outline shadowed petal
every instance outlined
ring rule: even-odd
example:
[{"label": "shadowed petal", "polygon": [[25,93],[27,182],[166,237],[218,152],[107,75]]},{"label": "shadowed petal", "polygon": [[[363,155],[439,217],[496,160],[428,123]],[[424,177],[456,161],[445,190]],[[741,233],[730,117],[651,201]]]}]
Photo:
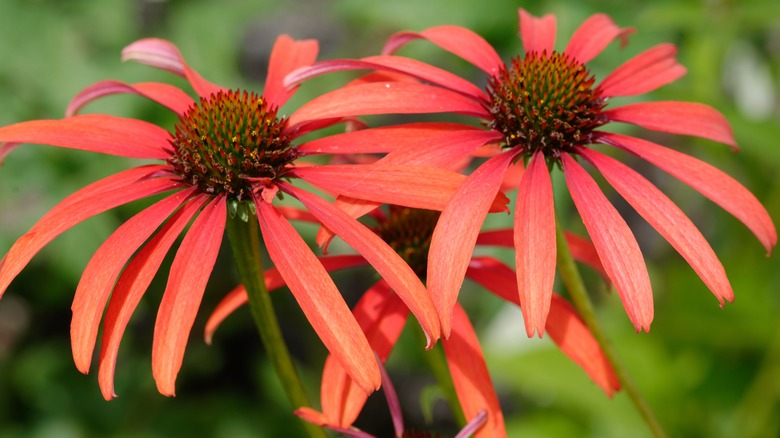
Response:
[{"label": "shadowed petal", "polygon": [[496,75],[503,64],[502,60],[493,47],[479,35],[468,29],[458,26],[447,25],[430,28],[418,33],[414,32],[401,32],[392,36],[385,45],[382,51],[382,55],[390,55],[409,42],[416,39],[426,39],[436,45],[464,59],[492,76]]},{"label": "shadowed petal", "polygon": [[372,352],[365,337],[329,275],[294,228],[268,203],[259,200],[257,204],[257,215],[264,241],[269,254],[276,267],[312,326],[326,347],[337,359],[364,392],[371,393],[380,386],[381,378]]},{"label": "shadowed petal", "polygon": [[548,14],[540,18],[534,17],[521,8],[518,12],[519,18],[519,31],[525,52],[528,53],[535,52],[540,53],[545,52],[549,54],[553,52],[556,35],[556,17],[552,14]]},{"label": "shadowed petal", "polygon": [[516,270],[520,302],[528,336],[532,337],[535,331],[540,337],[543,335],[545,323],[549,309],[556,268],[556,240],[552,185],[543,152],[536,152],[530,161],[519,186],[514,221],[514,237]]},{"label": "shadowed petal", "polygon": [[73,313],[71,328],[71,338],[74,361],[78,369],[86,374],[89,370],[101,317],[105,309],[107,301],[117,278],[129,259],[149,237],[179,206],[193,195],[195,188],[178,192],[152,205],[125,222],[96,250],[84,270],[76,291],[71,309]]},{"label": "shadowed petal", "polygon": [[368,83],[341,88],[316,98],[305,104],[290,116],[287,130],[295,132],[295,127],[314,120],[325,120],[356,116],[379,114],[411,114],[447,112],[487,118],[488,113],[481,103],[455,92],[437,87],[415,83],[386,82],[384,83]]},{"label": "shadowed petal", "polygon": [[117,396],[114,391],[114,376],[119,346],[129,320],[158,270],[170,248],[192,218],[210,197],[201,195],[186,204],[173,215],[160,230],[138,253],[130,262],[120,276],[114,289],[104,318],[98,378],[102,394],[107,401]]},{"label": "shadowed petal", "polygon": [[331,230],[364,257],[401,298],[416,317],[427,337],[427,348],[431,348],[441,335],[439,319],[430,296],[418,277],[393,249],[388,246],[379,236],[348,215],[319,197],[283,182],[279,184],[280,189],[298,199],[325,226]]},{"label": "shadowed petal", "polygon": [[4,292],[10,283],[40,249],[69,228],[95,215],[120,205],[142,198],[167,191],[177,187],[178,183],[167,178],[150,178],[153,174],[162,170],[164,166],[144,166],[125,171],[91,184],[71,195],[54,207],[25,234],[18,239],[7,253],[0,269],[0,297]]},{"label": "shadowed petal", "polygon": [[581,64],[585,64],[594,58],[604,50],[615,38],[620,37],[625,41],[628,34],[633,32],[632,28],[622,29],[615,24],[610,17],[604,14],[594,14],[581,24],[572,37],[564,52],[567,55],[578,60]]},{"label": "shadowed petal", "polygon": [[724,300],[733,301],[734,294],[723,267],[716,255],[702,234],[690,220],[674,203],[652,184],[631,168],[608,156],[580,147],[577,151],[601,172],[607,180],[645,220],[653,226],[685,259],[697,273],[723,306]]},{"label": "shadowed petal", "polygon": [[607,110],[603,113],[609,120],[630,123],[651,130],[700,137],[727,144],[736,150],[737,146],[730,125],[724,116],[712,107],[698,103],[670,101],[662,102],[646,102],[631,104]]},{"label": "shadowed petal", "polygon": [[168,84],[152,82],[131,84],[113,80],[105,80],[93,84],[79,92],[69,103],[66,110],[66,117],[76,116],[80,109],[89,103],[102,97],[119,94],[136,94],[145,97],[166,107],[179,115],[183,114],[194,102],[192,98],[177,87]]},{"label": "shadowed petal", "polygon": [[656,46],[641,53],[623,64],[606,77],[597,88],[605,97],[632,96],[652,91],[681,77],[686,73],[686,69],[675,61],[677,49],[674,45],[666,43]]},{"label": "shadowed petal", "polygon": [[133,61],[169,71],[187,79],[197,94],[202,97],[207,97],[223,89],[213,84],[202,77],[193,69],[188,66],[176,46],[170,42],[162,39],[154,38],[147,38],[136,41],[123,49],[121,57],[123,61]]},{"label": "shadowed petal", "polygon": [[750,229],[769,253],[777,241],[777,233],[771,218],[766,210],[751,192],[731,177],[714,167],[693,157],[647,141],[632,137],[616,134],[601,133],[598,141],[628,151],[650,162],[674,176],[733,215]]},{"label": "shadowed petal", "polygon": [[297,87],[288,89],[283,82],[286,75],[300,67],[307,66],[315,62],[318,51],[318,42],[312,39],[306,40],[295,40],[287,35],[281,35],[277,39],[273,47],[270,57],[267,77],[263,96],[276,107],[282,107],[296,91]]},{"label": "shadowed petal", "polygon": [[[564,354],[581,367],[595,383],[600,386],[609,397],[621,387],[613,369],[596,340],[567,301],[553,293],[549,313],[545,327],[546,331]],[[495,259],[487,257],[474,257],[470,263],[466,276],[501,298],[507,301],[519,306],[516,277],[512,269]]]},{"label": "shadowed petal", "polygon": [[165,160],[170,154],[164,150],[169,147],[170,132],[145,121],[98,114],[76,116],[60,120],[36,120],[0,127],[0,143],[12,142],[42,144],[132,158],[155,159]]},{"label": "shadowed petal", "polygon": [[443,334],[445,338],[449,336],[453,309],[480,229],[489,210],[491,201],[497,194],[505,173],[518,153],[514,149],[493,157],[484,163],[473,172],[453,195],[452,200],[442,212],[433,234],[429,254],[427,284],[441,320]]},{"label": "shadowed petal", "polygon": [[[248,299],[246,290],[243,285],[239,285],[231,291],[219,302],[206,323],[204,333],[205,342],[210,345],[212,342],[213,335],[223,321],[238,308],[247,303]],[[319,261],[327,272],[332,272],[358,266],[364,266],[369,263],[360,255],[339,255],[341,256],[319,257]],[[268,293],[286,285],[279,271],[275,268],[269,268],[264,271],[264,280]],[[279,206],[275,208],[279,211]]]},{"label": "shadowed petal", "polygon": [[475,437],[493,438],[506,436],[503,414],[491,380],[477,336],[465,312],[457,302],[453,309],[452,330],[451,336],[442,342],[453,383],[465,417],[471,419],[486,409],[488,414],[488,419],[485,425],[476,433]]},{"label": "shadowed petal", "polygon": [[227,212],[225,196],[219,196],[209,203],[198,216],[186,234],[177,252],[171,267],[167,285],[157,313],[152,350],[152,371],[160,394],[171,396],[175,395],[175,379],[181,367],[187,341],[209,277],[213,269],[223,237]]},{"label": "shadowed petal", "polygon": [[615,286],[628,315],[637,331],[643,330],[648,331],[653,318],[653,301],[651,285],[641,251],[632,233],[623,219],[600,190],[596,183],[580,165],[568,154],[561,154],[564,173],[571,196],[607,272]]}]

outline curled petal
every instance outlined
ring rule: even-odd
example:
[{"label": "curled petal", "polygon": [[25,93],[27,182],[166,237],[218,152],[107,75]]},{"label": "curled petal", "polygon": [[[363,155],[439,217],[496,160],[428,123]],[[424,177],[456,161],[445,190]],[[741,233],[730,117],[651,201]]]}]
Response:
[{"label": "curled petal", "polygon": [[152,371],[160,394],[171,396],[175,395],[175,379],[181,367],[187,341],[209,277],[213,269],[223,237],[227,214],[226,197],[220,196],[209,203],[195,220],[185,236],[172,263],[167,285],[159,307],[155,326],[152,350]]},{"label": "curled petal", "polygon": [[621,37],[625,40],[628,34],[633,32],[632,28],[622,29],[615,24],[610,17],[604,14],[594,14],[581,24],[572,37],[564,52],[568,55],[578,60],[581,64],[585,64],[597,56],[608,45],[617,37]]},{"label": "curled petal", "polygon": [[121,340],[130,318],[158,270],[170,248],[192,218],[210,197],[201,195],[186,204],[173,215],[156,235],[133,258],[120,276],[114,289],[104,319],[98,378],[102,394],[107,401],[117,396],[114,391],[114,376],[118,352]]},{"label": "curled petal", "polygon": [[372,352],[365,337],[328,273],[293,227],[267,202],[256,202],[260,227],[270,257],[304,313],[323,343],[347,371],[358,386],[368,394],[380,387],[381,378]]},{"label": "curled petal", "polygon": [[76,116],[60,120],[36,120],[0,127],[0,142],[42,144],[132,158],[153,159],[165,160],[171,153],[165,151],[169,146],[170,133],[162,128],[144,121],[99,114],[89,114]]},{"label": "curled petal", "polygon": [[528,336],[532,337],[535,331],[541,338],[549,309],[556,268],[556,240],[552,185],[544,154],[538,151],[530,161],[519,186],[514,222],[514,238],[516,269],[520,301]]},{"label": "curled petal", "polygon": [[430,28],[418,33],[414,32],[403,32],[393,35],[385,45],[382,51],[382,55],[390,55],[409,42],[416,39],[426,39],[436,45],[464,59],[492,76],[497,74],[503,63],[493,47],[479,35],[468,29],[458,26],[446,25]]},{"label": "curled petal", "polygon": [[183,114],[194,102],[192,98],[177,87],[162,83],[149,82],[145,83],[129,84],[120,81],[106,80],[94,84],[81,91],[71,100],[66,109],[66,117],[74,116],[87,104],[102,97],[119,94],[135,94],[145,97],[166,107],[179,115]]},{"label": "curled petal", "polygon": [[707,139],[726,144],[737,150],[736,141],[729,123],[723,115],[712,107],[698,103],[670,101],[663,102],[647,102],[631,104],[607,110],[603,113],[609,120],[630,123],[651,130],[676,134],[689,135]]},{"label": "curled petal", "polygon": [[539,18],[532,16],[523,9],[519,9],[518,13],[519,17],[519,31],[523,44],[526,53],[536,52],[539,53],[545,52],[549,54],[553,51],[555,42],[556,32],[556,18],[552,13]]},{"label": "curled petal", "polygon": [[675,61],[677,49],[673,44],[660,44],[641,53],[623,64],[606,77],[598,87],[599,91],[606,97],[633,96],[652,91],[681,77],[686,73],[686,69]]},{"label": "curled petal", "polygon": [[637,331],[643,330],[648,331],[653,318],[653,301],[651,285],[642,254],[636,240],[625,222],[598,187],[596,183],[578,163],[568,154],[562,154],[562,160],[564,173],[571,196],[607,272],[618,292],[628,315]]},{"label": "curled petal", "polygon": [[306,40],[295,40],[287,35],[281,35],[277,39],[272,49],[264,93],[264,97],[277,108],[283,106],[295,92],[297,88],[288,88],[283,82],[286,75],[299,68],[310,65],[315,62],[318,51],[318,42],[312,39]]},{"label": "curled petal", "polygon": [[650,162],[674,176],[720,206],[733,215],[750,229],[769,253],[777,242],[777,233],[771,218],[766,210],[751,192],[731,177],[714,167],[693,157],[653,143],[629,136],[601,132],[598,142],[609,144],[634,154]]},{"label": "curled petal", "polygon": [[174,44],[166,40],[155,38],[145,38],[137,41],[129,45],[122,50],[122,61],[134,61],[154,67],[166,70],[178,75],[186,78],[190,83],[197,94],[202,97],[207,97],[223,89],[213,84],[202,77],[193,69],[187,65],[181,54]]},{"label": "curled petal", "polygon": [[167,191],[176,188],[179,184],[167,178],[151,178],[153,174],[159,172],[164,166],[144,166],[125,171],[91,184],[68,197],[50,211],[24,235],[17,240],[7,253],[0,268],[0,297],[4,292],[10,283],[38,251],[56,237],[73,226],[95,215],[120,205],[142,198]]}]

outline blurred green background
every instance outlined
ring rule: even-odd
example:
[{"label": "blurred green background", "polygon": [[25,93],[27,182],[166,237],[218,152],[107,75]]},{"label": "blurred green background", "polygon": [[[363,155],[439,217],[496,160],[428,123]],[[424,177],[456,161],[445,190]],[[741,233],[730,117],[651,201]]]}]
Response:
[{"label": "blurred green background", "polygon": [[[222,295],[238,282],[225,244],[193,331],[174,399],[158,395],[151,376],[150,355],[154,319],[166,276],[161,274],[136,312],[124,340],[117,368],[117,400],[105,403],[98,390],[96,372],[84,377],[72,365],[69,342],[70,302],[82,270],[96,248],[121,223],[144,206],[142,201],[93,218],[54,241],[21,273],[0,302],[0,437],[163,436],[300,436],[245,308],[228,320],[210,348],[201,340],[204,321]],[[465,25],[483,35],[507,60],[522,48],[516,34],[518,1],[454,2],[448,0],[373,2],[354,0],[227,1],[145,0],[5,0],[0,3],[0,124],[61,116],[71,96],[99,79],[185,83],[169,74],[119,61],[120,48],[139,38],[153,35],[174,41],[192,66],[207,78],[224,86],[261,89],[271,46],[278,33],[321,40],[321,59],[372,55],[395,31],[445,24]],[[737,295],[722,311],[706,287],[671,247],[619,200],[615,200],[636,233],[648,262],[656,300],[656,316],[650,334],[635,334],[615,294],[608,294],[588,272],[601,317],[625,364],[670,435],[691,437],[776,436],[780,433],[780,296],[780,258],[767,258],[758,242],[738,221],[701,196],[659,172],[626,158],[654,180],[698,225],[721,258]],[[642,99],[699,101],[714,106],[729,117],[742,150],[737,154],[711,142],[655,134],[652,139],[706,160],[738,179],[762,201],[776,221],[780,216],[780,146],[780,4],[773,0],[718,1],[668,0],[641,2],[568,0],[523,3],[533,14],[554,13],[558,16],[558,48],[562,48],[576,27],[593,12],[606,12],[620,25],[638,28],[627,48],[610,47],[589,66],[599,78],[638,52],[665,41],[679,46],[678,60],[689,69],[686,77]],[[461,295],[479,331],[512,437],[605,437],[648,436],[647,430],[624,393],[609,399],[546,339],[526,339],[519,312],[487,297],[486,293],[470,287]],[[11,154],[0,169],[0,254],[62,198],[90,182],[135,164],[122,159],[28,144]],[[407,424],[425,428],[430,419],[422,414],[433,406],[432,428],[452,434],[452,421],[436,390],[418,390],[432,384],[413,336],[408,332],[388,366],[402,397]],[[289,295],[275,294],[275,304],[284,316],[285,332],[314,395],[325,351]],[[108,99],[86,109],[151,120],[170,127],[174,117],[147,101],[128,96]],[[420,42],[403,52],[450,69],[481,84],[484,79],[475,68]],[[376,395],[358,425],[382,436],[389,436],[385,400]],[[334,276],[352,303],[371,278],[371,273],[354,271]],[[337,75],[305,85],[286,110],[344,81],[348,76]],[[490,226],[510,226],[509,215],[489,219]],[[564,189],[557,208],[572,211]],[[570,229],[583,227],[573,213]],[[498,252],[496,256],[512,261],[512,252]]]}]

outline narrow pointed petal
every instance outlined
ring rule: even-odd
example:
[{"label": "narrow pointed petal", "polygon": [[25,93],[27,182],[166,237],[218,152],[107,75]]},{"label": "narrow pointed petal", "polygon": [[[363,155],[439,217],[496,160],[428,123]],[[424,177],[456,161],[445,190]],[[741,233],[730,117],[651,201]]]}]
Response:
[{"label": "narrow pointed petal", "polygon": [[464,59],[493,77],[504,64],[492,46],[480,36],[471,30],[458,26],[446,25],[430,28],[418,33],[414,32],[401,32],[394,35],[389,39],[382,51],[382,55],[390,55],[409,42],[418,39],[426,39],[436,45]]},{"label": "narrow pointed petal", "polygon": [[145,83],[129,84],[120,81],[106,80],[91,85],[80,92],[71,100],[66,109],[66,117],[71,117],[77,114],[81,108],[89,103],[102,97],[120,94],[134,94],[145,97],[166,107],[179,115],[183,114],[195,101],[178,87],[162,83],[149,82]]},{"label": "narrow pointed petal", "polygon": [[120,205],[142,198],[167,191],[177,187],[178,183],[167,178],[149,178],[163,166],[145,166],[125,171],[94,183],[71,195],[51,210],[24,235],[17,240],[7,253],[0,269],[0,297],[4,292],[10,283],[28,263],[33,256],[52,240],[73,226],[95,215]]},{"label": "narrow pointed petal", "polygon": [[104,319],[98,378],[102,394],[107,401],[117,396],[114,390],[114,377],[118,352],[122,337],[132,315],[160,267],[166,254],[189,222],[210,197],[202,195],[187,203],[173,215],[153,238],[133,258],[120,276],[114,289]]},{"label": "narrow pointed petal", "polygon": [[675,61],[677,49],[674,45],[666,43],[658,45],[643,52],[624,63],[604,79],[598,87],[603,96],[608,97],[632,96],[649,92],[678,79],[686,73],[686,69]]},{"label": "narrow pointed petal", "polygon": [[458,433],[454,438],[467,438],[471,437],[487,422],[488,418],[488,414],[487,410],[482,410],[470,420],[468,422]]},{"label": "narrow pointed petal", "polygon": [[306,208],[325,226],[331,230],[364,257],[401,298],[416,317],[427,337],[427,348],[431,348],[440,337],[441,330],[437,313],[430,296],[418,277],[396,252],[387,245],[379,236],[345,213],[318,197],[286,183],[280,183],[280,188],[303,203]]},{"label": "narrow pointed petal", "polygon": [[604,50],[615,38],[620,37],[624,38],[629,34],[633,32],[632,28],[622,29],[615,24],[609,16],[600,13],[593,15],[580,25],[573,35],[564,52],[568,55],[578,60],[581,64],[585,64],[594,58]]},{"label": "narrow pointed petal", "polygon": [[282,107],[298,88],[288,88],[283,82],[286,75],[301,67],[308,66],[315,62],[318,52],[318,42],[312,39],[306,40],[295,40],[287,35],[282,35],[277,38],[270,56],[269,65],[265,88],[263,95],[270,102],[277,107]]},{"label": "narrow pointed petal", "polygon": [[[398,295],[394,293],[384,281],[380,281],[366,292],[356,305],[353,313],[366,336],[372,348],[381,362],[385,363],[405,326],[409,311]],[[369,395],[357,387],[331,355],[326,361],[322,376],[321,391],[321,402],[323,412],[330,423],[346,428],[350,427],[359,415]]]},{"label": "narrow pointed petal", "polygon": [[497,194],[505,173],[518,152],[510,150],[486,161],[471,174],[454,194],[451,201],[443,211],[433,234],[429,254],[427,284],[440,318],[444,337],[448,337],[450,332],[453,308],[456,302],[479,231],[490,208],[491,201]]},{"label": "narrow pointed petal", "polygon": [[298,208],[286,206],[277,206],[276,208],[286,219],[299,221],[317,224],[319,224],[315,217],[308,212],[304,210]]},{"label": "narrow pointed petal", "polygon": [[545,52],[549,54],[553,52],[556,36],[556,17],[552,14],[548,14],[540,18],[535,17],[531,15],[523,9],[519,9],[519,31],[523,44],[526,53],[536,52],[539,53]]},{"label": "narrow pointed petal", "polygon": [[258,211],[257,215],[263,238],[270,257],[310,323],[324,344],[346,370],[360,388],[370,394],[380,386],[381,378],[372,352],[364,335],[332,280],[319,261],[295,230],[270,204],[261,201],[256,203]]},{"label": "narrow pointed petal", "polygon": [[698,159],[651,142],[628,136],[616,134],[601,133],[598,141],[625,150],[650,162],[677,178],[703,195],[737,218],[753,232],[769,254],[777,242],[777,233],[771,218],[766,210],[756,198],[745,187],[722,171]]},{"label": "narrow pointed petal", "polygon": [[443,347],[455,389],[465,417],[470,419],[476,416],[483,410],[487,410],[488,416],[486,424],[476,433],[474,437],[493,438],[506,437],[503,414],[491,380],[478,338],[465,312],[457,302],[453,310],[452,332],[450,337],[442,342]]},{"label": "narrow pointed petal", "polygon": [[537,152],[530,161],[519,186],[514,221],[514,238],[516,270],[520,302],[528,336],[532,337],[536,332],[540,337],[543,335],[545,323],[549,309],[556,268],[556,240],[552,185],[544,156],[541,152]]},{"label": "narrow pointed petal", "polygon": [[697,273],[723,306],[724,300],[733,301],[734,294],[723,267],[713,250],[699,230],[683,212],[665,195],[651,183],[631,168],[610,157],[581,147],[578,152],[599,170],[607,180],[641,216],[661,234],[683,257]]},{"label": "narrow pointed petal", "polygon": [[42,144],[132,158],[153,159],[165,159],[171,154],[164,150],[169,147],[170,132],[145,121],[98,114],[76,116],[60,120],[36,120],[0,127],[0,143],[10,142]]},{"label": "narrow pointed petal", "polygon": [[213,84],[202,77],[193,69],[188,66],[176,46],[170,42],[162,39],[154,38],[145,38],[137,41],[129,45],[122,50],[122,61],[133,61],[172,72],[187,79],[197,94],[202,97],[207,97],[223,89]]},{"label": "narrow pointed petal", "polygon": [[[621,387],[614,370],[596,340],[567,301],[553,293],[549,313],[545,329],[552,339],[567,356],[583,369],[594,382],[601,387],[609,397]],[[507,266],[498,260],[487,257],[474,257],[470,263],[467,273],[467,277],[506,301],[519,305],[515,273]]]},{"label": "narrow pointed petal", "polygon": [[642,254],[636,240],[625,222],[598,187],[596,183],[580,165],[568,154],[562,154],[562,160],[564,173],[571,196],[607,272],[617,290],[626,311],[636,330],[648,331],[653,318],[653,301],[651,285]]},{"label": "narrow pointed petal", "polygon": [[[205,342],[210,345],[212,342],[213,334],[225,319],[237,309],[248,302],[247,292],[243,285],[239,285],[227,294],[218,304],[207,321],[205,327]],[[320,257],[319,260],[326,271],[331,272],[354,267],[367,265],[368,263],[362,256],[356,255],[339,255],[341,256]],[[264,280],[267,291],[271,292],[286,285],[279,271],[275,268],[269,268],[264,271]],[[279,211],[279,206],[275,208]]]},{"label": "narrow pointed petal", "polygon": [[698,103],[670,101],[663,102],[646,102],[631,104],[607,110],[603,113],[609,120],[630,123],[651,130],[700,137],[729,145],[734,149],[738,149],[731,128],[727,120],[720,112],[709,106]]},{"label": "narrow pointed petal", "polygon": [[446,112],[488,118],[488,113],[481,103],[458,93],[437,87],[414,83],[387,82],[383,83],[370,83],[341,88],[316,98],[305,104],[290,116],[288,130],[295,131],[296,126],[314,120],[326,120],[347,117],[381,114],[408,114],[441,113]]},{"label": "narrow pointed petal", "polygon": [[23,144],[22,142],[0,142],[0,166],[2,166],[4,162],[5,157],[12,151]]},{"label": "narrow pointed petal", "polygon": [[91,258],[84,270],[73,300],[72,308],[71,338],[74,361],[78,369],[84,373],[88,373],[100,323],[109,296],[117,278],[129,259],[159,226],[184,202],[194,194],[194,189],[178,192],[156,203],[134,216],[119,227],[98,249]]},{"label": "narrow pointed petal", "polygon": [[213,269],[222,240],[226,221],[227,210],[225,197],[219,196],[209,203],[197,217],[185,236],[172,263],[167,285],[159,307],[155,326],[152,350],[152,371],[160,394],[171,396],[175,396],[175,381],[183,360],[186,344],[209,277]]}]

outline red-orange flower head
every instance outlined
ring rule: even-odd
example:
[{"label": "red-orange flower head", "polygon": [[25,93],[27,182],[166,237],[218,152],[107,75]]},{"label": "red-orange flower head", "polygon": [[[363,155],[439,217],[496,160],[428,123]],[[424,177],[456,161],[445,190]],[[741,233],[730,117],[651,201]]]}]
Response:
[{"label": "red-orange flower head", "polygon": [[434,228],[440,215],[438,211],[415,209],[391,205],[389,209],[389,215],[378,223],[375,229],[382,239],[401,256],[420,278],[424,279],[427,273],[428,253]]},{"label": "red-orange flower head", "polygon": [[524,57],[515,57],[509,66],[505,66],[494,76],[490,77],[487,91],[490,101],[486,106],[492,117],[486,126],[503,134],[506,148],[520,148],[527,157],[540,150],[548,158],[559,158],[561,152],[574,152],[575,147],[593,143],[593,130],[605,124],[608,120],[601,114],[607,100],[593,87],[595,79],[585,66],[572,57],[553,51],[548,54],[546,50],[540,53],[531,51]]},{"label": "red-orange flower head", "polygon": [[273,180],[283,175],[287,166],[300,155],[290,143],[290,137],[284,133],[286,119],[277,117],[277,110],[262,97],[253,92],[230,90],[213,93],[207,97],[202,97],[180,116],[175,128],[174,138],[170,141],[173,151],[167,161],[184,182],[196,186],[208,194],[224,194],[242,200],[250,196],[253,189],[252,181],[268,179]]}]

